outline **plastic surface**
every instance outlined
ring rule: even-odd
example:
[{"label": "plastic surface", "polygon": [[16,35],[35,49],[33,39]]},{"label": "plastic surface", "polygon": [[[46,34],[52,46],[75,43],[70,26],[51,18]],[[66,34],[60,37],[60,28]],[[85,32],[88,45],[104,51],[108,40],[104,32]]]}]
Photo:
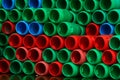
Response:
[{"label": "plastic surface", "polygon": [[97,78],[107,78],[109,75],[109,66],[102,63],[100,63],[96,65],[94,69],[94,73]]},{"label": "plastic surface", "polygon": [[69,63],[65,63],[62,68],[62,74],[66,77],[74,77],[78,75],[79,71],[79,67],[71,62],[67,62]]},{"label": "plastic surface", "polygon": [[49,18],[51,22],[57,23],[64,22],[64,21],[68,22],[72,21],[73,15],[72,17],[72,13],[69,12],[71,11],[64,9],[53,9],[50,11],[50,15]]},{"label": "plastic surface", "polygon": [[27,75],[23,77],[23,80],[35,80],[35,76],[31,75]]},{"label": "plastic surface", "polygon": [[42,7],[45,8],[53,8],[57,5],[54,4],[56,4],[56,0],[48,0],[50,1],[46,0],[43,0],[42,3]]},{"label": "plastic surface", "polygon": [[117,23],[115,26],[115,33],[116,35],[120,35],[120,23]]},{"label": "plastic surface", "polygon": [[1,74],[0,77],[1,80],[5,79],[6,80],[10,80],[10,79],[9,75],[5,74]]},{"label": "plastic surface", "polygon": [[2,32],[6,34],[13,34],[11,33],[15,32],[15,24],[13,22],[9,21],[5,21],[2,25]]},{"label": "plastic surface", "polygon": [[13,80],[17,79],[18,80],[22,80],[22,76],[18,75],[11,75],[9,79],[9,80]]},{"label": "plastic surface", "polygon": [[37,36],[43,33],[43,25],[38,23],[39,22],[31,22],[29,25],[29,33],[33,35],[33,36]]},{"label": "plastic surface", "polygon": [[29,60],[31,60],[33,62],[37,62],[42,60],[42,50],[38,49],[40,48],[35,47],[30,49],[29,48],[28,55],[29,56],[27,56]]},{"label": "plastic surface", "polygon": [[84,3],[84,9],[89,12],[92,12],[99,8],[99,0],[85,0]]},{"label": "plastic surface", "polygon": [[49,63],[53,62],[57,60],[57,52],[51,48],[48,48],[44,49],[42,53],[42,57],[45,62]]},{"label": "plastic surface", "polygon": [[25,21],[19,21],[16,25],[16,27],[15,28],[17,33],[21,35],[25,35],[28,34],[29,28],[29,24]]},{"label": "plastic surface", "polygon": [[24,36],[23,41],[23,45],[27,48],[32,48],[36,46],[36,42],[35,44],[36,40],[35,36],[31,35],[32,34],[28,34]]},{"label": "plastic surface", "polygon": [[85,3],[81,0],[71,0],[70,3],[70,9],[75,12],[81,12],[79,11],[83,10],[83,3]]},{"label": "plastic surface", "polygon": [[100,0],[100,8],[103,10],[108,11],[112,9],[119,9],[120,8],[119,1],[120,0],[105,0],[107,1],[103,0]]},{"label": "plastic surface", "polygon": [[5,59],[1,59],[0,62],[0,73],[8,73],[9,71],[10,62],[9,61]]},{"label": "plastic surface", "polygon": [[17,0],[2,0],[2,7],[7,10],[13,10],[11,9],[15,8],[15,1]]},{"label": "plastic surface", "polygon": [[57,57],[58,61],[62,63],[66,63],[70,61],[71,51],[65,48],[64,48],[60,50],[59,50],[57,54]]},{"label": "plastic surface", "polygon": [[24,61],[28,59],[27,57],[28,53],[28,49],[27,49],[24,47],[20,47],[16,49],[16,58],[20,61]]},{"label": "plastic surface", "polygon": [[64,42],[65,44],[64,38],[60,36],[56,35],[52,37],[51,36],[50,43],[51,48],[55,49],[53,50],[59,50],[61,49],[65,46]]},{"label": "plastic surface", "polygon": [[0,8],[0,22],[3,22],[7,20],[8,18],[8,11],[2,8]]},{"label": "plastic surface", "polygon": [[120,36],[119,35],[116,35],[112,36],[112,37],[109,42],[109,47],[114,50],[120,50],[120,45],[119,47],[120,40]]},{"label": "plastic surface", "polygon": [[6,34],[2,33],[0,33],[0,46],[6,46],[8,43],[8,36]]},{"label": "plastic surface", "polygon": [[45,35],[49,36],[53,36],[57,34],[57,25],[55,23],[51,22],[46,22],[43,27],[43,31]]},{"label": "plastic surface", "polygon": [[13,60],[17,57],[14,56],[16,55],[15,52],[16,52],[15,48],[14,48],[10,46],[6,46],[3,51],[3,56],[8,60]]},{"label": "plastic surface", "polygon": [[[78,24],[73,23],[69,22],[64,22],[60,23],[57,27],[57,32],[60,36],[65,37],[72,35],[82,35],[86,32],[85,31],[84,27]],[[77,27],[74,27],[75,26]]]},{"label": "plastic surface", "polygon": [[38,8],[42,7],[42,0],[29,0],[29,7],[32,8]]},{"label": "plastic surface", "polygon": [[78,13],[77,18],[77,22],[81,25],[86,25],[91,22],[91,14],[85,11],[82,11]]},{"label": "plastic surface", "polygon": [[[120,22],[120,9],[112,9],[114,10],[110,10],[107,15],[107,21],[112,24],[116,24]],[[113,17],[113,15],[114,15],[114,16]]]},{"label": "plastic surface", "polygon": [[102,57],[102,51],[95,49],[90,49],[87,53],[86,57],[88,62],[91,64],[97,64],[101,62],[102,60],[101,61]]},{"label": "plastic surface", "polygon": [[103,23],[100,27],[100,34],[103,35],[110,35],[114,34],[114,26],[112,24],[108,23]]},{"label": "plastic surface", "polygon": [[105,11],[101,10],[97,10],[93,12],[92,17],[92,21],[97,24],[104,24],[102,23],[106,22],[107,17],[107,13]]},{"label": "plastic surface", "polygon": [[22,15],[22,19],[28,22],[32,22],[34,19],[34,13],[35,9],[33,8],[25,8],[23,11]]},{"label": "plastic surface", "polygon": [[49,66],[49,74],[52,76],[60,76],[62,73],[62,64],[59,62],[58,61],[51,63]]},{"label": "plastic surface", "polygon": [[49,8],[38,8],[37,10],[36,8],[34,15],[35,13],[35,17],[34,17],[36,21],[38,21],[40,23],[44,23],[49,21],[50,10],[52,9]]},{"label": "plastic surface", "polygon": [[79,45],[80,49],[84,50],[88,50],[94,47],[94,36],[84,35],[86,36],[81,36],[80,40],[79,41]]},{"label": "plastic surface", "polygon": [[21,20],[21,11],[17,10],[18,9],[14,9],[10,11],[8,15],[8,19],[12,22],[17,22]]},{"label": "plastic surface", "polygon": [[21,62],[17,60],[13,60],[12,62],[11,60],[10,67],[10,72],[14,74],[20,74],[22,71],[22,63]]},{"label": "plastic surface", "polygon": [[110,77],[114,79],[120,79],[120,70],[119,72],[120,68],[120,65],[118,64],[114,64],[110,67],[109,71],[110,73]]},{"label": "plastic surface", "polygon": [[49,71],[48,73],[49,68],[49,64],[43,61],[41,61],[35,64],[35,70],[36,74],[41,75],[39,76],[43,76],[48,75]]},{"label": "plastic surface", "polygon": [[83,64],[86,60],[86,53],[83,51],[79,49],[76,49],[72,51],[71,56],[71,61],[75,64],[79,64],[77,65]]},{"label": "plastic surface", "polygon": [[104,64],[111,65],[116,63],[117,61],[117,52],[113,51],[115,50],[107,49],[109,50],[105,50],[102,55],[102,60]]},{"label": "plastic surface", "polygon": [[16,0],[15,3],[15,7],[19,10],[24,10],[26,7],[27,9],[28,3],[29,0]]},{"label": "plastic surface", "polygon": [[70,0],[57,0],[56,3],[56,7],[58,8],[65,9],[69,9],[70,4]]},{"label": "plastic surface", "polygon": [[94,23],[89,23],[86,27],[86,35],[96,36],[99,35],[99,25],[98,25]]},{"label": "plastic surface", "polygon": [[27,60],[23,63],[22,68],[22,70],[25,74],[30,75],[34,73],[34,63],[29,60]]},{"label": "plastic surface", "polygon": [[109,49],[109,42],[112,36],[113,35],[99,35],[101,36],[97,36],[95,39],[95,44],[94,44],[96,49],[100,50],[104,50]]},{"label": "plastic surface", "polygon": [[80,67],[80,73],[82,77],[93,77],[94,75],[94,65],[91,64],[86,62],[87,63],[83,63]]}]

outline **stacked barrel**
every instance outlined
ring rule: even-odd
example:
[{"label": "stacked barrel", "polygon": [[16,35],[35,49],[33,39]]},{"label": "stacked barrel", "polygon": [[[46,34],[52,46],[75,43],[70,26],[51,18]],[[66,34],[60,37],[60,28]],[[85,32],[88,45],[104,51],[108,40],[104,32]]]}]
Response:
[{"label": "stacked barrel", "polygon": [[81,76],[87,78],[93,77],[102,78],[106,78],[110,77],[114,79],[120,79],[120,51],[119,53],[120,47],[120,0],[0,0],[0,55],[1,59],[0,60],[0,73],[6,73],[10,72],[13,74],[19,74],[23,73],[27,75],[36,74],[41,76],[50,75],[55,77],[58,76],[72,77]]}]

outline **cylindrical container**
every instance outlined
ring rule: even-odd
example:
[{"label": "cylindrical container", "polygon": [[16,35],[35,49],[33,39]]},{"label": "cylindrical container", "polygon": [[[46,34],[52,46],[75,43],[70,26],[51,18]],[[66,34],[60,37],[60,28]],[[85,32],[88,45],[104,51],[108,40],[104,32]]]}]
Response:
[{"label": "cylindrical container", "polygon": [[25,74],[30,75],[34,73],[34,63],[29,60],[27,60],[23,63],[22,68],[22,70]]},{"label": "cylindrical container", "polygon": [[[107,21],[112,24],[116,24],[120,22],[120,9],[112,9],[114,10],[110,10],[107,15]],[[114,15],[114,16],[113,17],[113,15]]]},{"label": "cylindrical container", "polygon": [[57,0],[56,3],[56,7],[58,8],[65,9],[69,9],[70,1],[71,0]]},{"label": "cylindrical container", "polygon": [[2,33],[0,33],[0,46],[6,46],[8,43],[8,36],[6,34]]},{"label": "cylindrical container", "polygon": [[2,23],[0,21],[0,32],[2,32]]},{"label": "cylindrical container", "polygon": [[120,45],[119,47],[120,41],[120,36],[119,35],[115,35],[114,37],[113,35],[109,42],[109,47],[114,50],[120,50]]},{"label": "cylindrical container", "polygon": [[52,62],[49,66],[49,74],[52,76],[58,76],[62,75],[62,64],[60,62],[56,61],[57,62]]},{"label": "cylindrical container", "polygon": [[92,21],[97,24],[104,24],[102,23],[106,22],[107,17],[107,13],[105,11],[99,10],[97,10],[93,12],[92,15]]},{"label": "cylindrical container", "polygon": [[114,34],[114,26],[112,24],[108,23],[103,23],[100,27],[100,34],[103,35],[109,35]]},{"label": "cylindrical container", "polygon": [[60,36],[65,37],[69,36],[70,35],[82,35],[86,32],[85,31],[84,27],[78,24],[73,23],[69,22],[64,22],[60,23],[57,27],[57,32]]},{"label": "cylindrical container", "polygon": [[14,74],[15,75],[11,75],[9,79],[9,80],[13,80],[17,79],[18,80],[22,80],[22,76]]},{"label": "cylindrical container", "polygon": [[109,50],[105,50],[102,55],[102,60],[104,64],[109,65],[115,64],[117,61],[117,52],[113,51],[115,50],[107,49]]},{"label": "cylindrical container", "polygon": [[109,75],[109,66],[103,63],[100,63],[96,65],[94,69],[94,73],[97,78],[107,78]]},{"label": "cylindrical container", "polygon": [[21,62],[17,60],[13,60],[10,64],[10,72],[14,74],[20,74],[22,71],[22,63]]},{"label": "cylindrical container", "polygon": [[21,35],[25,35],[28,34],[29,30],[29,26],[27,22],[25,21],[20,21],[16,24],[16,28],[15,28],[17,33]]},{"label": "cylindrical container", "polygon": [[29,4],[28,2],[30,8],[41,8],[42,6],[42,0],[29,0]]},{"label": "cylindrical container", "polygon": [[10,80],[10,76],[7,74],[1,74],[0,76],[0,80]]},{"label": "cylindrical container", "polygon": [[3,23],[2,26],[2,32],[6,34],[10,34],[14,32],[15,32],[15,24],[13,22],[7,21]]},{"label": "cylindrical container", "polygon": [[70,9],[75,12],[81,12],[79,11],[83,10],[83,1],[81,0],[71,0],[70,3]]},{"label": "cylindrical container", "polygon": [[86,11],[91,12],[92,12],[99,8],[99,0],[85,0],[84,2],[84,6],[83,6]]},{"label": "cylindrical container", "polygon": [[3,52],[4,48],[0,47],[0,58],[3,57]]},{"label": "cylindrical container", "polygon": [[40,23],[45,23],[49,21],[50,10],[52,9],[46,8],[39,8],[35,10],[35,17],[34,17],[36,21],[38,21]]},{"label": "cylindrical container", "polygon": [[73,50],[79,48],[79,44],[80,36],[70,35],[72,36],[68,36],[65,40],[65,47],[70,50]]},{"label": "cylindrical container", "polygon": [[1,59],[0,62],[0,73],[8,73],[9,71],[10,62],[9,61],[5,59]]},{"label": "cylindrical container", "polygon": [[110,76],[112,79],[119,80],[120,78],[120,70],[119,72],[120,68],[120,64],[114,64],[110,67],[109,72]]},{"label": "cylindrical container", "polygon": [[35,80],[35,76],[31,75],[28,75],[24,76],[22,80]]},{"label": "cylindrical container", "polygon": [[15,48],[22,46],[23,42],[23,40],[22,36],[18,35],[20,34],[14,33],[10,35],[8,41],[10,46],[14,47]]},{"label": "cylindrical container", "polygon": [[117,62],[120,63],[120,50],[117,54]]},{"label": "cylindrical container", "polygon": [[90,13],[85,11],[82,11],[78,13],[77,16],[77,23],[79,23],[81,25],[86,25],[91,22],[91,14]]},{"label": "cylindrical container", "polygon": [[19,61],[23,61],[27,60],[28,50],[24,47],[20,47],[16,49],[16,57]]},{"label": "cylindrical container", "polygon": [[60,50],[59,50],[57,54],[57,57],[58,61],[62,63],[66,63],[70,61],[71,51],[65,48],[64,48]]},{"label": "cylindrical container", "polygon": [[16,55],[15,52],[16,52],[15,48],[14,48],[10,46],[6,46],[3,50],[3,56],[8,60],[13,60],[17,57],[14,56]]},{"label": "cylindrical container", "polygon": [[104,50],[109,49],[109,42],[112,36],[113,35],[99,35],[101,36],[97,36],[95,39],[95,44],[94,44],[96,49],[100,50]]},{"label": "cylindrical container", "polygon": [[81,36],[79,42],[79,47],[83,50],[89,50],[94,47],[94,37],[92,36],[87,35],[85,36]]},{"label": "cylindrical container", "polygon": [[28,56],[28,60],[29,59],[33,62],[37,62],[42,60],[42,50],[40,50],[40,49],[36,47],[34,48],[29,49],[28,54],[27,58]]},{"label": "cylindrical container", "polygon": [[24,10],[26,7],[27,9],[28,3],[29,0],[16,0],[15,3],[15,7],[19,10]]},{"label": "cylindrical container", "polygon": [[86,53],[83,51],[79,49],[76,49],[72,51],[71,56],[71,61],[75,64],[79,64],[77,65],[83,64],[86,60]]},{"label": "cylindrical container", "polygon": [[88,62],[91,64],[97,64],[101,62],[102,60],[101,61],[102,57],[102,52],[100,50],[94,49],[90,49],[87,53],[86,57]]},{"label": "cylindrical container", "polygon": [[49,65],[49,64],[43,61],[41,61],[35,64],[35,70],[36,74],[41,75],[39,76],[43,76],[48,75]]},{"label": "cylindrical container", "polygon": [[51,36],[50,43],[51,48],[56,49],[54,50],[58,50],[62,49],[65,45],[64,42],[65,44],[64,38],[60,36],[56,35],[52,37]]},{"label": "cylindrical container", "polygon": [[57,60],[57,51],[56,51],[51,48],[47,48],[45,49],[44,49],[42,53],[42,57],[45,62],[49,63],[53,62]]},{"label": "cylindrical container", "polygon": [[56,4],[55,6],[56,3],[56,0],[48,0],[50,1],[46,0],[43,0],[42,3],[42,7],[45,8],[55,8]]},{"label": "cylindrical container", "polygon": [[80,73],[82,77],[93,77],[94,75],[94,65],[91,64],[87,62],[85,63],[83,63],[80,67]]},{"label": "cylindrical container", "polygon": [[78,75],[79,71],[79,67],[73,63],[72,62],[68,62],[68,63],[63,64],[62,70],[62,74],[66,77],[74,77]]},{"label": "cylindrical container", "polygon": [[29,24],[29,33],[33,35],[33,36],[37,36],[43,33],[43,25],[38,23],[39,22],[34,22],[36,21],[32,22]]},{"label": "cylindrical container", "polygon": [[100,0],[100,8],[103,10],[108,11],[112,9],[120,9],[119,0],[110,0],[104,1],[106,0]]},{"label": "cylindrical container", "polygon": [[48,36],[53,36],[57,34],[57,25],[52,22],[48,22],[44,24],[43,28],[44,34],[46,34]]},{"label": "cylindrical container", "polygon": [[23,43],[24,47],[28,48],[32,48],[36,46],[36,42],[35,44],[36,40],[35,36],[31,35],[32,34],[27,34],[23,39]]},{"label": "cylindrical container", "polygon": [[15,6],[15,1],[17,0],[2,0],[2,7],[7,10],[12,10]]},{"label": "cylindrical container", "polygon": [[66,9],[53,9],[50,11],[50,15],[49,18],[51,22],[57,23],[64,22],[64,21],[68,22],[72,21],[73,17],[72,13],[68,10]]},{"label": "cylindrical container", "polygon": [[120,35],[120,23],[117,23],[115,26],[115,33],[116,35]]},{"label": "cylindrical container", "polygon": [[98,25],[94,23],[89,23],[86,27],[86,35],[96,36],[99,35],[99,25]]},{"label": "cylindrical container", "polygon": [[34,19],[34,9],[32,8],[25,8],[23,11],[22,15],[22,19],[28,22],[32,22]]},{"label": "cylindrical container", "polygon": [[36,39],[36,46],[41,49],[44,49],[50,46],[50,37],[47,36],[43,34],[44,35],[39,35]]},{"label": "cylindrical container", "polygon": [[[0,22],[3,22],[7,20],[8,18],[8,14],[7,10],[6,10],[2,8],[0,8]],[[2,1],[3,0],[1,0],[1,1]]]},{"label": "cylindrical container", "polygon": [[16,22],[20,21],[21,17],[21,12],[19,10],[15,9],[14,9],[10,11],[8,15],[8,19],[12,22]]}]

